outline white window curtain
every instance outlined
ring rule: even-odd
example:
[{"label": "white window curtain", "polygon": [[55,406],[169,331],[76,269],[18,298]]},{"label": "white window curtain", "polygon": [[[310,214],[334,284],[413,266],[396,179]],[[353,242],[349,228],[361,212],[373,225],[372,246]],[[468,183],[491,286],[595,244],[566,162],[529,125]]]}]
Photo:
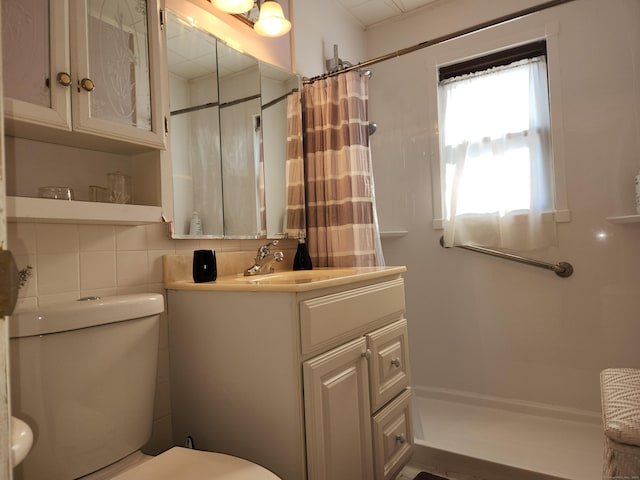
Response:
[{"label": "white window curtain", "polygon": [[542,56],[442,81],[439,86],[440,144],[445,212],[444,231],[444,246],[475,244],[518,250],[531,250],[557,244],[555,223],[553,217],[553,193],[549,111],[546,63]]}]

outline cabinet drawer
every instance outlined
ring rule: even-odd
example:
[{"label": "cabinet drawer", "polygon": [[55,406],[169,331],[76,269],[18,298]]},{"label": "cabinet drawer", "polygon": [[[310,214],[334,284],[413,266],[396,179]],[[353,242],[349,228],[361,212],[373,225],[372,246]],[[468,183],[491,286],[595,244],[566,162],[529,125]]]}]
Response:
[{"label": "cabinet drawer", "polygon": [[412,389],[408,388],[386,407],[373,417],[373,432],[375,480],[386,480],[394,478],[408,462],[412,454],[414,441],[413,436],[411,406]]},{"label": "cabinet drawer", "polygon": [[410,385],[407,320],[403,319],[371,333],[367,335],[367,345],[370,352],[369,367],[372,411],[375,412],[403,390]]},{"label": "cabinet drawer", "polygon": [[390,281],[324,296],[300,302],[301,342],[302,353],[306,354],[324,348],[328,348],[348,339],[348,334],[364,334],[368,326],[380,325],[384,319],[388,319],[394,316],[401,316],[405,309],[404,292],[404,283],[402,278]]}]

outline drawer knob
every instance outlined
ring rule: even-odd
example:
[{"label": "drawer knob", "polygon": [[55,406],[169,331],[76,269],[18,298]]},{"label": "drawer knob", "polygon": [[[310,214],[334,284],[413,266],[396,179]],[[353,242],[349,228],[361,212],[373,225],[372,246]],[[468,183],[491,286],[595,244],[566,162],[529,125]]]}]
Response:
[{"label": "drawer knob", "polygon": [[406,442],[406,437],[404,433],[403,433],[396,435],[396,441],[401,444],[407,443]]},{"label": "drawer knob", "polygon": [[367,350],[361,353],[361,357],[368,359],[366,360],[370,359],[371,355],[371,353],[370,349],[365,349]]},{"label": "drawer knob", "polygon": [[401,363],[400,358],[396,357],[391,360],[391,365],[395,366],[396,367],[400,367],[401,365]]}]

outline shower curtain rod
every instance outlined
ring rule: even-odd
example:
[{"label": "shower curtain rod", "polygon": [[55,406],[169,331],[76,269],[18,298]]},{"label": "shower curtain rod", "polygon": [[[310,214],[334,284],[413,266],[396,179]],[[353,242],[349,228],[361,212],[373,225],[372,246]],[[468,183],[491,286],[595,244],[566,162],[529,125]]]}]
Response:
[{"label": "shower curtain rod", "polygon": [[[552,264],[538,260],[532,259],[509,253],[500,250],[496,250],[482,246],[467,244],[465,245],[455,245],[455,247],[469,250],[518,262],[545,269],[551,270],[559,276],[563,278],[570,277],[573,273],[573,268],[571,264],[567,262],[560,262],[556,264]],[[440,244],[442,248],[447,248],[444,243],[444,235],[440,239]]]},{"label": "shower curtain rod", "polygon": [[538,12],[557,6],[575,1],[576,0],[553,0],[537,5],[481,23],[429,40],[371,59],[346,67],[336,71],[323,74],[310,78],[303,79],[303,84],[311,84],[318,80],[329,78],[349,71],[356,70],[417,51],[427,47],[432,46],[487,28]]}]

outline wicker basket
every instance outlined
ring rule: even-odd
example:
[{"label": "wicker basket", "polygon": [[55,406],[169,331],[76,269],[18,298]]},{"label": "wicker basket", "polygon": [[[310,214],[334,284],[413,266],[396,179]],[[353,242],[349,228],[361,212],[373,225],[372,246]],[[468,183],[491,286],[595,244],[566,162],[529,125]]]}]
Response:
[{"label": "wicker basket", "polygon": [[640,370],[628,368],[615,368],[602,371],[600,376],[601,384],[603,424],[605,433],[603,479],[640,479]]}]

